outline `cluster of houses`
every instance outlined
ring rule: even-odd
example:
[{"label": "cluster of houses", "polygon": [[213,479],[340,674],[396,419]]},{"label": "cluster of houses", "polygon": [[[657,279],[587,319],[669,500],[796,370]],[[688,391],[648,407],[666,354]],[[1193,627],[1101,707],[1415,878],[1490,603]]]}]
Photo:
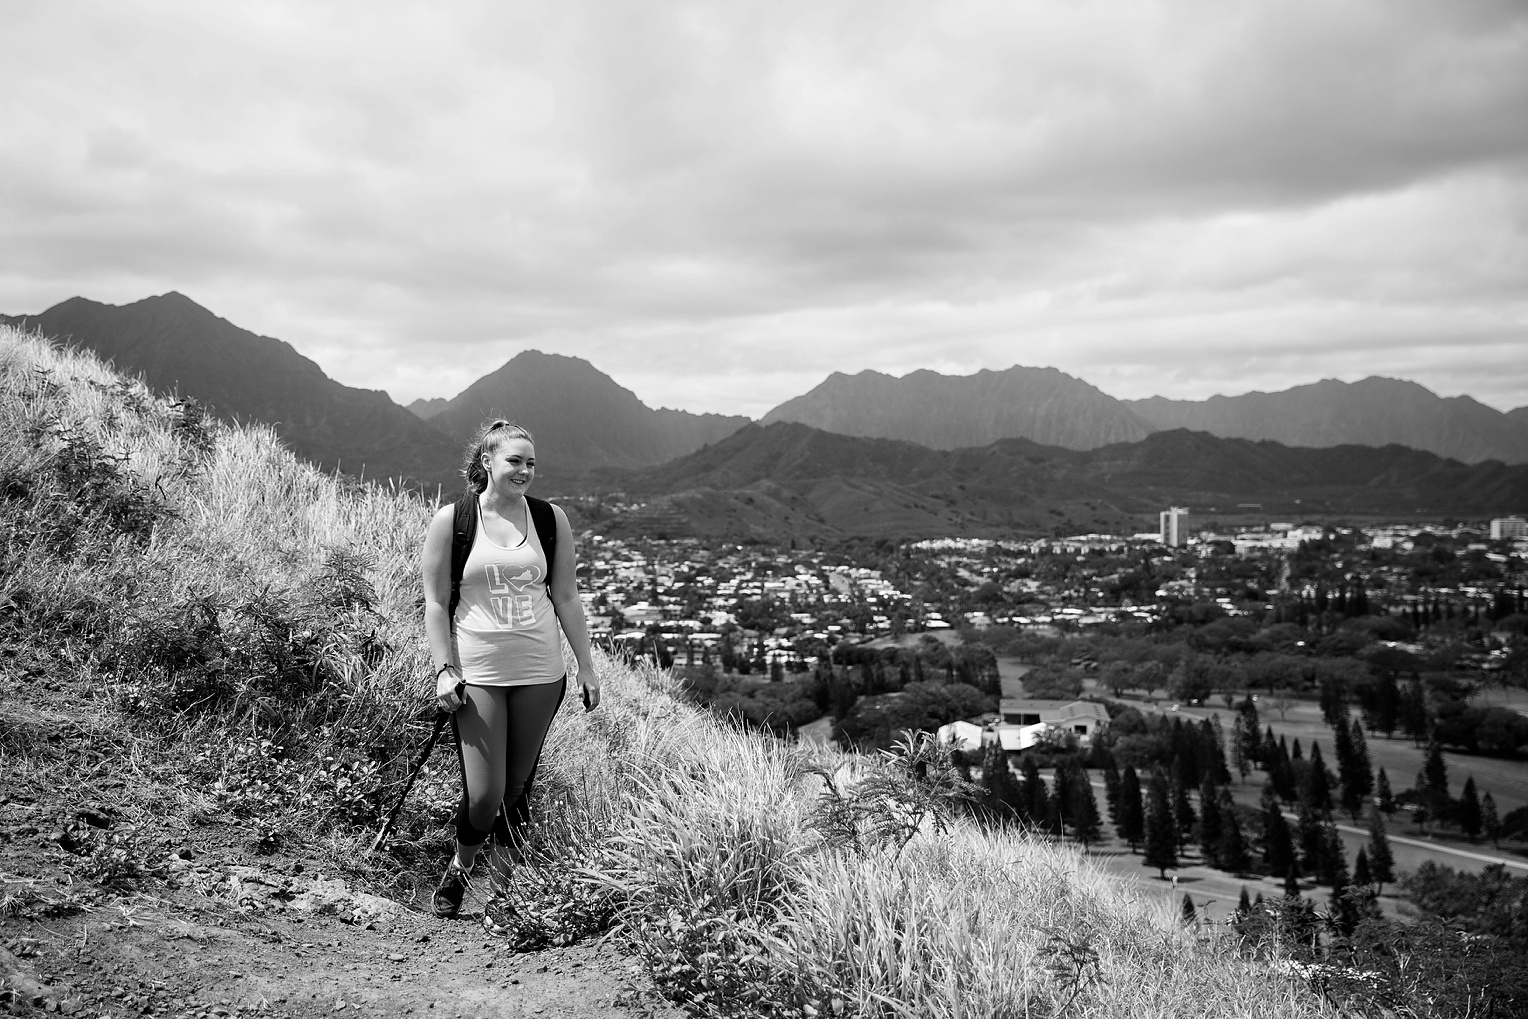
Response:
[{"label": "cluster of houses", "polygon": [[[787,655],[802,637],[833,642],[850,632],[874,636],[892,632],[892,614],[908,604],[912,597],[882,578],[879,570],[829,563],[819,553],[791,553],[732,545],[709,549],[693,538],[668,541],[631,541],[586,535],[586,575],[581,579],[582,599],[592,635],[621,639],[645,638],[654,629],[665,636],[671,647],[714,648],[728,624],[743,626],[738,615],[739,604],[767,600],[790,609],[767,631],[749,630],[750,643],[762,642],[769,658]],[[923,616],[933,626],[948,626],[937,611]]]},{"label": "cluster of houses", "polygon": [[[977,608],[953,598],[943,604],[923,603],[874,569],[846,564],[815,551],[704,543],[696,539],[626,540],[585,533],[584,602],[593,633],[615,639],[637,639],[658,633],[671,650],[714,647],[725,630],[742,629],[750,647],[761,645],[768,659],[799,657],[803,640],[833,643],[847,637],[870,638],[898,633],[1003,625],[1055,633],[1128,619],[1150,622],[1161,618],[1174,600],[1215,600],[1228,615],[1238,612],[1228,592],[1206,589],[1200,578],[1207,557],[1223,553],[1228,542],[1240,556],[1283,556],[1302,543],[1334,534],[1320,529],[1276,523],[1223,535],[1205,532],[1185,538],[1182,549],[1168,549],[1152,534],[1127,537],[1098,533],[1020,542],[948,537],[909,545],[924,571],[951,579],[950,589],[971,591],[997,580],[1006,596],[1000,603]],[[1485,530],[1422,524],[1335,530],[1355,549],[1406,549],[1424,532],[1448,536],[1519,576],[1528,554],[1528,538],[1516,538],[1510,553],[1500,544],[1487,547]],[[1133,559],[1154,547],[1177,558],[1174,570],[1142,598],[1122,600],[1108,595],[1108,583]],[[1385,585],[1398,600],[1410,584],[1405,565],[1364,562],[1365,576]],[[739,616],[741,606],[760,601],[785,609],[772,614],[767,626]],[[1075,565],[1064,578],[1046,575],[1042,564],[1066,560]],[[1013,569],[1027,561],[1036,572]]]}]

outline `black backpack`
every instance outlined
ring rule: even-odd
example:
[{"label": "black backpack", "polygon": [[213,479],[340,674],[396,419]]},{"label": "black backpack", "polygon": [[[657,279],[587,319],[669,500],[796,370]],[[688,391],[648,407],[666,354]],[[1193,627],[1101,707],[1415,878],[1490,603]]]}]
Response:
[{"label": "black backpack", "polygon": [[[475,539],[479,513],[477,493],[468,491],[455,502],[451,557],[451,591],[448,618],[453,620],[460,600],[460,586],[466,563]],[[549,589],[556,549],[557,537],[556,519],[550,502],[525,495],[531,521],[542,547],[547,563],[546,583]]]}]

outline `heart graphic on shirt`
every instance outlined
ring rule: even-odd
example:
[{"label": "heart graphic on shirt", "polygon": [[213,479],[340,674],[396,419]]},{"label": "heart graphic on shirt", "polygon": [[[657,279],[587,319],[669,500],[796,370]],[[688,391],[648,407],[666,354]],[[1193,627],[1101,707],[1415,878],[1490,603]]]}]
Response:
[{"label": "heart graphic on shirt", "polygon": [[527,569],[516,575],[509,576],[507,579],[512,583],[524,583],[533,582],[539,579],[539,571],[533,567]]}]

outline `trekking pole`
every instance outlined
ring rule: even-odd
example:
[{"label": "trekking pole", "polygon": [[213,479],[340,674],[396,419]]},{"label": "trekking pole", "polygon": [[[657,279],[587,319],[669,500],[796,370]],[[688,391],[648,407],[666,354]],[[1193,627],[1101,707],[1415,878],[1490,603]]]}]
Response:
[{"label": "trekking pole", "polygon": [[[430,756],[440,737],[450,713],[442,710],[437,710],[432,733],[423,750],[412,766],[403,790],[366,853],[369,854],[379,848],[398,815],[423,766]],[[461,696],[463,684],[457,684],[457,695]]]}]

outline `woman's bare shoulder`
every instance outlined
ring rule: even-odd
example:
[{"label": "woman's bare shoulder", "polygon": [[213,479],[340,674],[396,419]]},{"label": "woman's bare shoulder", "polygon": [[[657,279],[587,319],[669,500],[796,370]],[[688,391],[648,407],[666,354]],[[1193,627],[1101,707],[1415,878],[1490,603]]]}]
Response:
[{"label": "woman's bare shoulder", "polygon": [[453,525],[456,506],[455,502],[448,502],[440,506],[431,517],[429,528],[431,532],[443,529],[449,531]]}]

